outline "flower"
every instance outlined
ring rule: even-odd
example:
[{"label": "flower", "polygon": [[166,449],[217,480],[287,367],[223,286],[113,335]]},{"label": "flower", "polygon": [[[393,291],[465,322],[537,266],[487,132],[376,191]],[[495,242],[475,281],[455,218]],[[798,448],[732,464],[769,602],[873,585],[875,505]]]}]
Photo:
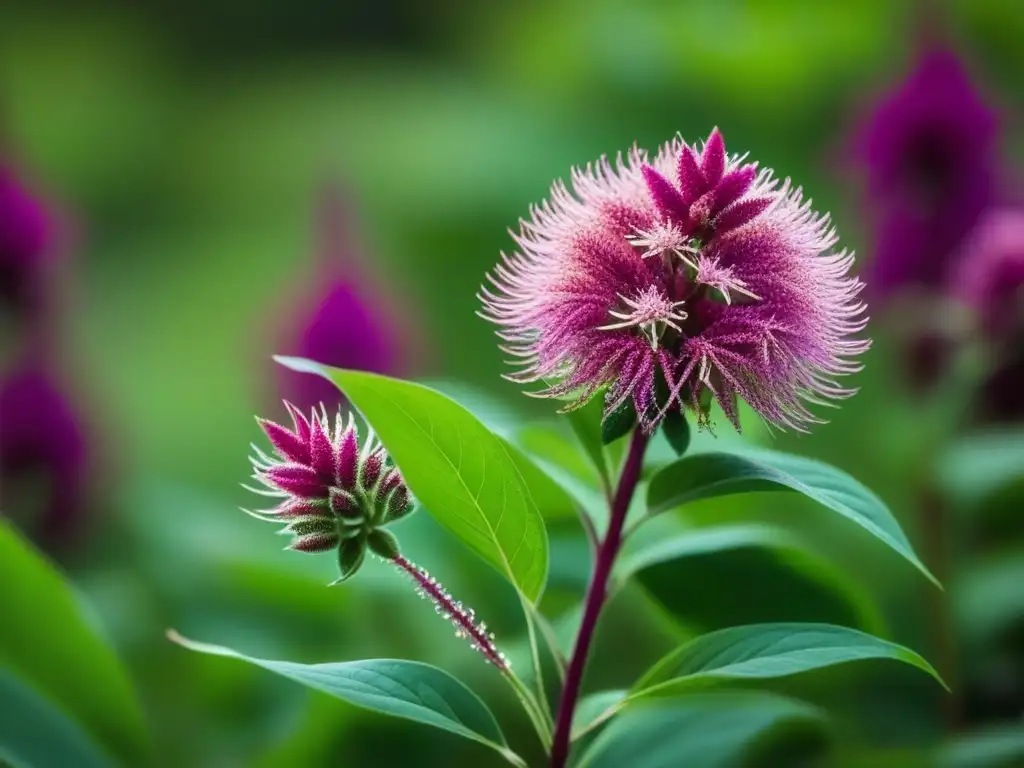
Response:
[{"label": "flower", "polygon": [[302,552],[316,553],[338,549],[342,572],[339,581],[349,578],[362,564],[367,547],[386,559],[394,559],[398,554],[397,541],[383,527],[408,515],[412,510],[410,494],[398,469],[391,465],[384,448],[369,433],[360,450],[358,431],[350,414],[347,424],[339,413],[332,428],[325,410],[306,418],[293,404],[285,402],[292,419],[292,430],[265,419],[257,420],[270,441],[276,456],[270,456],[254,445],[254,476],[265,488],[249,490],[280,500],[274,508],[248,513],[260,519],[287,524],[282,532],[292,536],[291,549]]},{"label": "flower", "polygon": [[28,533],[50,550],[63,545],[81,524],[85,509],[87,477],[87,444],[82,426],[74,410],[57,386],[50,371],[40,363],[24,364],[0,383],[0,508],[23,525]]},{"label": "flower", "polygon": [[[311,359],[326,365],[390,375],[402,374],[409,362],[409,352],[417,345],[402,316],[392,304],[391,295],[379,290],[362,261],[352,236],[350,224],[351,208],[337,190],[329,189],[322,197],[319,211],[320,263],[313,283],[304,291],[290,311],[296,324],[286,330],[287,338],[281,348],[286,354]],[[333,409],[344,401],[341,393],[327,381],[278,368],[282,394],[304,409],[324,404]]]},{"label": "flower", "polygon": [[30,195],[11,170],[0,166],[0,301],[17,310],[22,311],[36,308],[42,297],[42,284],[51,237],[51,223],[41,203]]},{"label": "flower", "polygon": [[706,427],[711,401],[715,399],[738,430],[737,397],[744,399],[770,424],[802,430],[817,419],[806,405],[853,394],[835,379],[860,368],[853,358],[870,344],[853,336],[865,327],[864,306],[857,298],[862,285],[848,274],[853,254],[831,251],[837,240],[827,216],[819,216],[788,179],[780,185],[769,170],[727,154],[721,133],[716,128],[699,151],[678,138],[664,145],[653,159],[636,147],[613,165],[606,159],[572,172],[572,192],[561,182],[554,183],[550,199],[535,207],[515,238],[521,251],[504,257],[480,292],[484,317],[498,325],[504,351],[516,358],[522,369],[507,377],[518,382],[544,382],[540,397],[574,397],[567,410],[582,405],[604,385],[606,418],[630,401],[643,428],[653,430],[669,410],[689,404]]},{"label": "flower", "polygon": [[1017,333],[1024,333],[1024,210],[1000,208],[989,211],[972,233],[955,269],[950,290],[977,314],[982,331],[993,341],[1005,340]]},{"label": "flower", "polygon": [[879,104],[858,135],[859,152],[867,173],[866,198],[877,225],[876,250],[867,282],[879,297],[911,285],[937,290],[948,277],[948,268],[956,250],[994,197],[998,131],[997,117],[977,92],[955,53],[934,47],[923,55],[910,77]]}]

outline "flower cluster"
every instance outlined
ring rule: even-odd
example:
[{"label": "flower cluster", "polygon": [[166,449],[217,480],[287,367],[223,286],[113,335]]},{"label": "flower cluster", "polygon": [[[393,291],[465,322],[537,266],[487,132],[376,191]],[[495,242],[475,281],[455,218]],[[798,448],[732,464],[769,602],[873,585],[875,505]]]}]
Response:
[{"label": "flower cluster", "polygon": [[802,430],[818,419],[806,405],[853,394],[837,382],[837,377],[860,369],[853,359],[870,345],[854,337],[866,325],[860,282],[848,275],[853,254],[831,251],[837,240],[827,216],[819,216],[787,180],[780,184],[771,172],[728,152],[717,128],[700,149],[677,139],[664,145],[653,158],[636,147],[613,165],[606,158],[572,173],[572,191],[557,181],[548,200],[534,208],[515,239],[520,251],[504,258],[482,290],[483,316],[498,325],[504,349],[522,365],[510,380],[544,383],[540,396],[575,398],[569,409],[582,404],[606,385],[606,416],[630,401],[643,428],[653,430],[669,410],[690,405],[705,426],[714,399],[738,429],[737,397],[746,401],[770,424]]},{"label": "flower cluster", "polygon": [[338,550],[342,581],[352,576],[363,563],[367,547],[385,559],[394,559],[398,554],[397,540],[383,527],[408,515],[413,510],[410,494],[397,468],[392,465],[383,447],[369,433],[361,448],[358,432],[351,415],[346,423],[339,413],[332,428],[325,410],[313,411],[309,420],[293,405],[285,403],[294,424],[292,430],[268,420],[258,420],[277,454],[273,457],[254,446],[254,476],[265,488],[252,491],[280,499],[274,508],[249,513],[261,519],[286,524],[283,533],[292,535],[291,549],[311,553]]}]

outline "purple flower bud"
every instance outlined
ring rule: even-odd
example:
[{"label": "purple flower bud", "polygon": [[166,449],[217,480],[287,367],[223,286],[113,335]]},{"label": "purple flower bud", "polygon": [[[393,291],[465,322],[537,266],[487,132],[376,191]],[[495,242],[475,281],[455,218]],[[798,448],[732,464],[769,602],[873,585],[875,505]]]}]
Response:
[{"label": "purple flower bud", "polygon": [[[859,281],[849,276],[853,255],[832,250],[838,240],[827,216],[819,216],[788,180],[780,184],[769,171],[727,154],[721,134],[716,129],[700,151],[677,139],[663,146],[653,158],[637,148],[613,164],[606,159],[572,173],[572,191],[559,181],[515,238],[521,252],[503,259],[481,292],[484,316],[499,326],[504,349],[523,367],[509,379],[547,384],[540,396],[575,398],[569,409],[582,405],[602,387],[607,387],[605,414],[608,419],[630,400],[643,429],[653,430],[670,409],[689,404],[706,425],[712,399],[717,400],[732,423],[739,428],[736,401],[741,397],[773,425],[801,430],[819,420],[807,406],[853,394],[836,379],[860,369],[855,359],[870,343],[855,337],[866,325]],[[668,398],[655,395],[659,378],[668,383]]]},{"label": "purple flower bud", "polygon": [[[410,355],[420,344],[411,340],[415,330],[404,320],[401,310],[409,303],[396,304],[392,300],[395,287],[390,283],[388,292],[382,291],[372,279],[372,272],[361,258],[350,231],[348,207],[336,193],[327,193],[321,203],[320,218],[321,249],[318,272],[312,285],[298,298],[291,312],[296,324],[278,351],[310,359],[335,367],[395,375],[404,374],[410,367]],[[283,370],[279,372],[284,393],[305,409],[321,404],[334,409],[344,401],[336,387],[320,378]]]},{"label": "purple flower bud", "polygon": [[[260,519],[286,524],[284,532],[293,536],[290,548],[305,552],[320,552],[336,548],[344,541],[349,550],[366,545],[367,537],[377,529],[407,514],[410,504],[409,494],[396,468],[386,468],[388,455],[370,433],[361,452],[358,432],[350,415],[347,425],[339,414],[333,425],[322,410],[307,420],[292,404],[285,404],[293,419],[294,431],[262,419],[257,420],[279,454],[275,458],[256,448],[252,461],[255,471],[254,477],[266,488],[258,493],[280,499],[274,508],[248,513]],[[344,559],[350,569],[362,562],[356,551],[347,551]]]},{"label": "purple flower bud", "polygon": [[29,194],[10,170],[0,165],[0,301],[19,311],[35,310],[41,300],[51,240],[51,223],[42,205]]},{"label": "purple flower bud", "polygon": [[957,56],[948,50],[932,49],[923,56],[904,84],[884,98],[861,130],[857,144],[867,172],[867,198],[869,211],[877,223],[876,252],[869,268],[868,284],[878,297],[914,285],[937,290],[947,279],[952,257],[994,196],[997,156],[998,128],[996,115],[979,96]]},{"label": "purple flower bud", "polygon": [[87,446],[82,426],[72,407],[57,387],[50,372],[38,364],[29,364],[0,382],[0,509],[27,528],[27,532],[48,547],[58,547],[81,526],[87,500]]}]

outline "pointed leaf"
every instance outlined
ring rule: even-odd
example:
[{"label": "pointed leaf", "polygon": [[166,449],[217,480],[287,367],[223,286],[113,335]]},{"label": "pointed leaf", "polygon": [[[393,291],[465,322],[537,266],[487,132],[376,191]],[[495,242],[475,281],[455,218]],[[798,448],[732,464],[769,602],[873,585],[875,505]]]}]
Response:
[{"label": "pointed leaf", "polygon": [[[821,621],[877,631],[882,623],[879,612],[866,591],[833,564],[817,555],[797,538],[771,526],[742,524],[687,530],[659,535],[656,540],[641,547],[632,542],[617,566],[616,577],[622,580],[635,576],[641,585],[671,613],[685,623],[708,629],[769,621]],[[717,592],[696,586],[717,583],[742,583],[744,587],[723,600]]]},{"label": "pointed leaf", "polygon": [[677,456],[683,456],[689,447],[691,438],[691,430],[686,418],[680,410],[674,409],[667,412],[662,423],[662,429],[667,440]]},{"label": "pointed leaf", "polygon": [[574,433],[580,445],[592,463],[605,487],[611,487],[611,479],[602,436],[603,396],[595,395],[582,407],[569,412],[567,418]]},{"label": "pointed leaf", "polygon": [[55,569],[24,540],[9,523],[0,519],[0,618],[0,665],[77,721],[92,739],[127,764],[145,763],[149,747],[144,720],[128,676],[115,654],[93,628],[76,595]]},{"label": "pointed leaf", "polygon": [[[823,718],[820,712],[807,704],[787,698],[762,693],[716,693],[695,695],[638,706],[621,714],[593,743],[576,764],[576,768],[672,768],[679,766],[699,766],[703,768],[723,768],[747,764],[753,756],[764,749],[764,740],[770,736],[781,737],[783,731],[811,733],[820,740]],[[781,766],[786,762],[772,762]]]},{"label": "pointed leaf", "polygon": [[424,663],[402,660],[376,659],[346,662],[307,664],[261,659],[245,655],[226,647],[193,641],[169,631],[169,639],[188,649],[202,653],[240,659],[362,708],[436,727],[503,751],[506,747],[505,739],[493,715],[482,700],[461,682],[443,670]]},{"label": "pointed leaf", "polygon": [[879,539],[906,559],[935,584],[939,583],[917,556],[895,518],[882,500],[845,472],[822,462],[781,452],[757,450],[740,453],[709,453],[685,457],[665,467],[650,480],[647,497],[649,514],[655,515],[692,501],[741,493],[788,490],[803,494],[852,521]]},{"label": "pointed leaf", "polygon": [[363,372],[334,369],[298,358],[276,358],[292,370],[319,374],[334,382],[371,425],[401,471],[410,491],[430,514],[512,582],[528,600],[536,602],[543,590],[548,566],[548,548],[544,522],[531,493],[505,443],[465,409],[442,394],[421,385]]}]

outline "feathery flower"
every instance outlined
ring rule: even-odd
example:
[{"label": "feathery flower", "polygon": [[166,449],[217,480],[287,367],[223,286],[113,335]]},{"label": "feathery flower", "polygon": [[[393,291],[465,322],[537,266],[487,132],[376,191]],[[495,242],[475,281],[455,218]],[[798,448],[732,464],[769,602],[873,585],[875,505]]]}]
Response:
[{"label": "feathery flower", "polygon": [[351,414],[346,423],[339,413],[332,427],[324,409],[306,418],[293,404],[284,403],[292,419],[292,430],[264,419],[257,420],[273,447],[275,456],[270,456],[254,445],[254,476],[265,488],[248,490],[280,500],[275,507],[259,511],[243,510],[259,519],[286,525],[281,533],[293,536],[289,549],[313,554],[337,549],[341,574],[335,584],[351,578],[363,564],[368,549],[397,568],[415,583],[417,594],[432,601],[436,612],[455,627],[457,638],[469,640],[470,646],[505,674],[510,671],[510,662],[497,648],[485,623],[476,619],[475,611],[456,599],[429,573],[400,554],[397,538],[384,528],[413,512],[413,501],[401,475],[370,431],[362,445]]},{"label": "feathery flower", "polygon": [[978,94],[958,57],[951,51],[933,48],[925,53],[908,79],[879,104],[858,135],[858,149],[867,171],[867,203],[877,222],[876,252],[870,264],[868,282],[871,291],[881,297],[910,284],[938,290],[949,276],[947,271],[957,249],[993,198],[996,175],[998,128],[997,117]]},{"label": "feathery flower", "polygon": [[853,337],[865,327],[864,306],[857,298],[862,284],[848,275],[853,254],[831,251],[837,240],[827,216],[819,216],[788,179],[780,185],[769,170],[727,154],[721,133],[716,128],[699,150],[678,138],[664,145],[653,159],[636,147],[613,165],[606,158],[572,173],[572,192],[560,181],[553,185],[550,199],[531,209],[531,218],[514,238],[521,251],[504,257],[481,292],[482,316],[498,325],[503,350],[515,358],[522,369],[507,377],[518,382],[543,382],[542,397],[575,396],[568,410],[583,404],[604,385],[606,417],[630,401],[643,428],[652,431],[670,409],[690,405],[706,426],[711,402],[716,399],[738,430],[737,398],[744,399],[770,424],[802,430],[817,419],[806,406],[853,394],[836,382],[838,376],[860,370],[853,358],[870,344]]},{"label": "feathery flower", "polygon": [[11,170],[0,166],[0,301],[20,311],[36,309],[41,297],[43,279],[51,236],[51,224],[44,208],[22,185]]}]

